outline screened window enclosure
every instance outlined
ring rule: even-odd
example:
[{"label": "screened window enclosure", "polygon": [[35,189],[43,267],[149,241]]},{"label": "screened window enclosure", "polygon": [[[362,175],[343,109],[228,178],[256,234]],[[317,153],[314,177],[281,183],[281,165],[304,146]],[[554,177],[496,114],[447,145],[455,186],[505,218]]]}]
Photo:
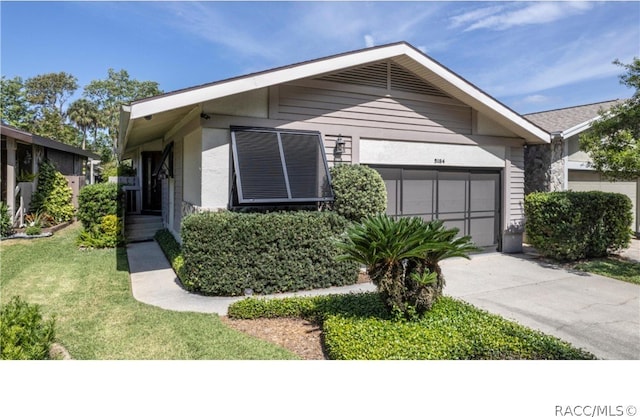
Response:
[{"label": "screened window enclosure", "polygon": [[446,227],[457,227],[462,235],[471,235],[475,244],[484,247],[496,245],[498,241],[500,220],[500,171],[444,170],[409,168],[374,167],[381,175],[386,185],[388,198],[387,214],[396,217],[417,216],[429,221],[435,219],[443,220]]},{"label": "screened window enclosure", "polygon": [[315,132],[233,127],[231,131],[232,141],[234,188],[233,194],[239,205],[276,204],[283,203],[288,204],[324,202],[333,200],[329,172],[321,136],[319,132]]}]

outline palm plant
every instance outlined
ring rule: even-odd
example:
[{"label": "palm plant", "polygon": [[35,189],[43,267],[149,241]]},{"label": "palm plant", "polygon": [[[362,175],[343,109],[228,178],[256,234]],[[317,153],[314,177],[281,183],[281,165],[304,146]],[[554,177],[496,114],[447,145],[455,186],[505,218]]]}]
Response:
[{"label": "palm plant", "polygon": [[419,315],[430,309],[433,304],[442,293],[444,285],[444,278],[438,263],[444,259],[454,257],[468,257],[469,253],[476,249],[469,236],[457,237],[458,229],[446,229],[440,220],[426,222],[419,218],[403,218],[395,219],[383,214],[367,217],[362,223],[353,225],[347,230],[343,240],[336,244],[343,252],[340,259],[355,261],[365,266],[371,279],[390,311],[408,317]]},{"label": "palm plant", "polygon": [[95,125],[98,117],[98,110],[94,103],[86,99],[81,98],[72,103],[67,110],[68,117],[74,122],[83,135],[82,149],[86,149],[87,135],[89,128]]}]

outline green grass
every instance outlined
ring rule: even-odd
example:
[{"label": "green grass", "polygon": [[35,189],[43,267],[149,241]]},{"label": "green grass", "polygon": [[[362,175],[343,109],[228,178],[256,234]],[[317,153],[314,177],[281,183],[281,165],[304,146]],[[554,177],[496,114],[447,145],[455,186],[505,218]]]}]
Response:
[{"label": "green grass", "polygon": [[581,271],[597,274],[636,284],[640,285],[640,263],[612,258],[607,258],[605,259],[599,259],[591,260],[579,263],[574,268]]},{"label": "green grass", "polygon": [[278,316],[291,317],[299,316],[319,321],[322,325],[326,351],[331,359],[374,360],[410,360],[431,359],[442,360],[461,359],[465,360],[478,359],[498,360],[505,359],[549,359],[553,360],[576,359],[596,359],[593,355],[559,339],[528,328],[477,308],[465,302],[443,296],[422,319],[417,321],[394,320],[387,313],[378,295],[374,293],[310,297],[297,297],[270,300],[251,298],[231,304],[229,311],[230,317],[245,318],[274,317]]},{"label": "green grass", "polygon": [[279,347],[228,328],[215,314],[173,312],[140,303],[132,297],[125,249],[79,250],[74,243],[81,226],[76,224],[56,233],[53,237],[40,239],[3,241],[0,245],[0,289],[0,303],[8,302],[12,296],[19,295],[28,302],[40,304],[45,317],[56,316],[56,339],[67,348],[73,359],[297,359],[295,355]]}]

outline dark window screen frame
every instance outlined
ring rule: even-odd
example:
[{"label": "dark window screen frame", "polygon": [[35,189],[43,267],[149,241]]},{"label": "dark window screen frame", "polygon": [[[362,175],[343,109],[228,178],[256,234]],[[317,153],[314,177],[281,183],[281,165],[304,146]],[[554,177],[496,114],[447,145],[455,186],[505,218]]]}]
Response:
[{"label": "dark window screen frame", "polygon": [[231,126],[233,180],[238,205],[275,204],[284,203],[288,204],[330,202],[334,199],[328,165],[320,132]]}]

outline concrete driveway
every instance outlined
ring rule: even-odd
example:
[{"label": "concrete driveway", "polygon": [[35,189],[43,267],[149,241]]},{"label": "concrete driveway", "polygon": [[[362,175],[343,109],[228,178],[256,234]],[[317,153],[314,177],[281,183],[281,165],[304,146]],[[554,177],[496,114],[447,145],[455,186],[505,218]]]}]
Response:
[{"label": "concrete driveway", "polygon": [[583,348],[603,359],[640,359],[640,286],[612,279],[580,272],[568,271],[539,260],[537,256],[530,254],[511,255],[493,253],[473,256],[472,260],[458,259],[448,259],[441,263],[447,284],[444,293],[464,300],[481,308],[569,342],[575,346]]}]

